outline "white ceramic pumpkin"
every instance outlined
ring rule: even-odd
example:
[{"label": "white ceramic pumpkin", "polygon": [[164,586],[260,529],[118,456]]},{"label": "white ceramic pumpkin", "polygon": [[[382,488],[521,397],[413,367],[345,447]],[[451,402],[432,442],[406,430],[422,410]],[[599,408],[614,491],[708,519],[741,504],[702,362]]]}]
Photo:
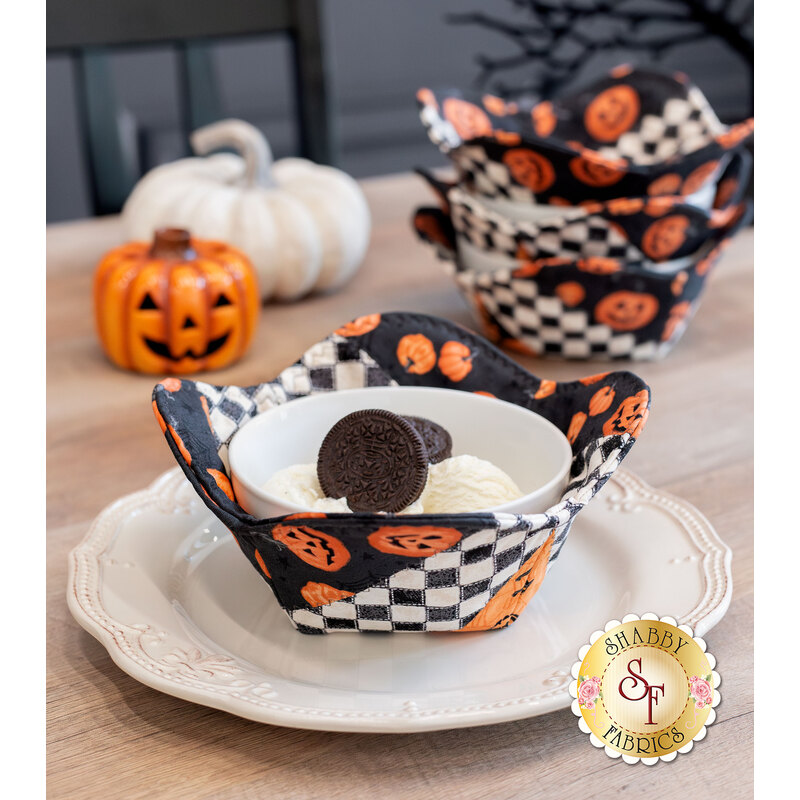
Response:
[{"label": "white ceramic pumpkin", "polygon": [[[121,213],[130,239],[150,240],[156,228],[184,228],[204,239],[219,239],[238,247],[249,256],[257,271],[262,299],[294,300],[313,290],[329,290],[342,285],[357,271],[369,242],[370,220],[368,205],[356,181],[339,170],[297,158],[286,158],[273,163],[269,144],[258,129],[243,121],[230,119],[211,124],[192,133],[191,146],[200,157],[188,158],[154,168],[136,184]],[[231,148],[238,152],[206,155],[222,148]]]}]

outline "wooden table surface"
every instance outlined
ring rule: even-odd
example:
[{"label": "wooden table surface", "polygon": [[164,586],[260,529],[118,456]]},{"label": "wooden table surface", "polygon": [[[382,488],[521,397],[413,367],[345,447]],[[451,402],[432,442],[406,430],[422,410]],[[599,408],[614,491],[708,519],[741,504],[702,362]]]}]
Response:
[{"label": "wooden table surface", "polygon": [[[687,499],[702,510],[733,550],[734,590],[729,614],[706,637],[722,677],[723,701],[706,740],[691,754],[652,768],[630,767],[591,747],[569,710],[501,725],[422,734],[377,736],[301,731],[263,725],[167,696],[138,683],[114,665],[103,647],[72,620],[65,602],[68,551],[81,540],[94,516],[113,499],[143,487],[175,464],[153,419],[149,398],[155,378],[120,372],[106,361],[94,335],[91,311],[91,276],[99,256],[124,238],[118,218],[59,224],[48,229],[47,329],[48,519],[47,571],[48,711],[48,797],[75,800],[86,798],[326,798],[496,798],[622,796],[665,798],[699,790],[729,800],[752,795],[753,680],[752,330],[753,272],[752,231],[741,232],[713,274],[702,307],[675,351],[665,361],[632,366],[653,388],[653,406],[647,429],[625,465],[650,483]],[[432,198],[418,177],[401,175],[364,181],[374,227],[370,249],[356,281],[338,294],[264,308],[253,347],[240,363],[213,375],[213,382],[249,384],[272,377],[310,345],[352,317],[377,311],[414,310],[439,315],[472,326],[466,306],[430,250],[418,243],[408,224],[413,207]],[[518,358],[519,362],[541,376],[566,380],[601,371],[605,365]]]}]

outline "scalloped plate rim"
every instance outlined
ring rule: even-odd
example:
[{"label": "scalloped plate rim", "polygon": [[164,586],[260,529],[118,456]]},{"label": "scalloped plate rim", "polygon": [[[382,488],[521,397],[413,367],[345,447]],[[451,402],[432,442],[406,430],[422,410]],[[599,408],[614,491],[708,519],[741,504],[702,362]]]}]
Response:
[{"label": "scalloped plate rim", "polygon": [[[79,544],[69,553],[67,603],[71,614],[82,627],[102,644],[115,664],[134,679],[158,691],[254,721],[286,727],[339,732],[410,733],[495,724],[522,719],[568,708],[571,701],[566,685],[510,700],[487,704],[420,711],[411,700],[402,712],[331,712],[273,702],[266,705],[219,693],[211,686],[200,688],[179,682],[139,663],[121,649],[114,630],[133,627],[109,618],[105,624],[87,606],[75,583],[93,557],[95,562],[116,534],[119,523],[95,543],[103,524],[116,515],[126,519],[137,506],[160,499],[162,493],[179,479],[174,491],[192,489],[178,466],[162,474],[145,488],[117,499],[100,512]],[[683,516],[684,533],[704,555],[699,560],[706,584],[706,596],[713,581],[707,562],[712,555],[724,574],[724,586],[713,587],[711,607],[703,596],[691,612],[678,622],[692,625],[696,635],[704,635],[722,619],[730,604],[732,593],[731,552],[702,513],[689,503],[667,492],[655,489],[629,471],[620,468],[611,478],[604,494],[614,485],[649,503],[666,507],[674,517]],[[90,587],[101,608],[101,570],[95,570],[96,583]],[[691,520],[697,534],[705,538],[703,546],[685,525]],[[187,508],[196,498],[192,492]],[[138,635],[147,635],[147,625]]]}]

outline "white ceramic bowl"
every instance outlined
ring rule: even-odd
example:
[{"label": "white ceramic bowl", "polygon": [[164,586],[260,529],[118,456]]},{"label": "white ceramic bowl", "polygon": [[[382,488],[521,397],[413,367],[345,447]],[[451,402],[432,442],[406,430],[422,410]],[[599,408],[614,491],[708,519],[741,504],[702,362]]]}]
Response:
[{"label": "white ceramic bowl", "polygon": [[563,433],[540,415],[514,404],[469,392],[436,388],[403,386],[345,390],[314,395],[277,406],[260,414],[238,431],[230,443],[229,454],[231,476],[237,501],[247,511],[260,519],[310,510],[264,491],[262,487],[275,472],[291,465],[316,462],[319,448],[326,434],[338,420],[350,413],[361,409],[380,408],[400,414],[425,417],[447,428],[453,439],[453,455],[469,454],[490,461],[505,471],[526,494],[517,500],[480,511],[498,511],[522,514],[541,513],[558,502],[567,483],[572,456],[571,448]]}]

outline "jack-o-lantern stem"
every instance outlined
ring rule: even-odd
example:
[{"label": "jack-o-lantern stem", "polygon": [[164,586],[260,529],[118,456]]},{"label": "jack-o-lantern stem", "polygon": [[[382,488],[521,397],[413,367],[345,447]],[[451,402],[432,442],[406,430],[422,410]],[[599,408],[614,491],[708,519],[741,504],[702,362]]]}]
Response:
[{"label": "jack-o-lantern stem", "polygon": [[197,255],[191,245],[190,234],[188,230],[177,228],[162,228],[155,231],[154,237],[149,254],[151,258],[186,261],[195,259]]}]

